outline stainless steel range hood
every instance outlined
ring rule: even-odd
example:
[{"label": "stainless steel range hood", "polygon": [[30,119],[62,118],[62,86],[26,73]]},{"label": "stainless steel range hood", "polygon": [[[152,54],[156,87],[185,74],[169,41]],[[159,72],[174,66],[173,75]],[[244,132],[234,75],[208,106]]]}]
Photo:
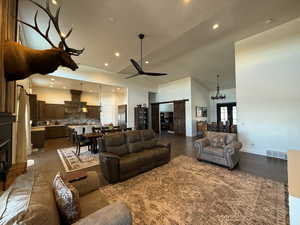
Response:
[{"label": "stainless steel range hood", "polygon": [[87,102],[81,102],[81,97],[82,91],[78,90],[70,90],[71,93],[71,97],[72,101],[65,101],[65,112],[66,114],[70,114],[82,116],[82,114],[86,114],[87,112]]}]

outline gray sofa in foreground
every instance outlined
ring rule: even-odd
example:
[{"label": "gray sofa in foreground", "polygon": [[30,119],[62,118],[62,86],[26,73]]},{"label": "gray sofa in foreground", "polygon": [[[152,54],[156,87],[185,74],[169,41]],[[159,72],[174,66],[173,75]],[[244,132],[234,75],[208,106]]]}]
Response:
[{"label": "gray sofa in foreground", "polygon": [[198,160],[206,161],[218,164],[224,166],[228,167],[229,169],[233,169],[237,164],[240,160],[239,151],[242,147],[242,143],[237,141],[237,135],[232,133],[211,132],[207,132],[206,137],[201,139],[199,139],[194,142],[194,146],[197,152],[197,156]]}]

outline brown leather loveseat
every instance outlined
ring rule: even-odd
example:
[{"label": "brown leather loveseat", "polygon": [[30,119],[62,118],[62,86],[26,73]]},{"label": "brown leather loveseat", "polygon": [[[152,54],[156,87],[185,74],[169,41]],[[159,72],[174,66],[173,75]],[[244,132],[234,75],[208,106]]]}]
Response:
[{"label": "brown leather loveseat", "polygon": [[109,135],[105,135],[102,140],[102,150],[99,155],[100,159],[100,164],[103,175],[108,182],[113,183],[125,180],[140,173],[144,172],[169,162],[170,160],[170,144],[166,145],[159,144],[157,138],[153,130],[143,130],[129,131],[122,133],[117,133]]}]

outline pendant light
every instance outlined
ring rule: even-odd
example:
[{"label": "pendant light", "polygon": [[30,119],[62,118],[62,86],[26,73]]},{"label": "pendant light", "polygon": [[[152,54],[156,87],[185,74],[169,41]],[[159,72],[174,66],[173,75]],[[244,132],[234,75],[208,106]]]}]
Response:
[{"label": "pendant light", "polygon": [[220,92],[219,79],[219,75],[217,75],[217,90],[216,95],[211,97],[212,100],[222,100],[226,98],[226,95],[222,95]]}]

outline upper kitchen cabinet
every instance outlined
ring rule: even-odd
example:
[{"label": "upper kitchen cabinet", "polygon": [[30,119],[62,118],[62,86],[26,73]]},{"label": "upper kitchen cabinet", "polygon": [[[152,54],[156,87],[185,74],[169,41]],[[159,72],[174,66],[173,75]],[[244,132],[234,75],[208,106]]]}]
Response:
[{"label": "upper kitchen cabinet", "polygon": [[65,117],[65,106],[61,104],[46,104],[45,107],[45,119],[48,120],[55,120],[64,119]]},{"label": "upper kitchen cabinet", "polygon": [[100,106],[87,106],[87,113],[86,117],[89,119],[95,119],[99,120],[100,118]]},{"label": "upper kitchen cabinet", "polygon": [[38,117],[38,121],[42,121],[46,120],[46,105],[45,101],[38,101],[37,104]]},{"label": "upper kitchen cabinet", "polygon": [[31,94],[29,96],[30,112],[30,120],[32,121],[32,125],[35,125],[36,124],[38,120],[37,105],[37,95]]}]

